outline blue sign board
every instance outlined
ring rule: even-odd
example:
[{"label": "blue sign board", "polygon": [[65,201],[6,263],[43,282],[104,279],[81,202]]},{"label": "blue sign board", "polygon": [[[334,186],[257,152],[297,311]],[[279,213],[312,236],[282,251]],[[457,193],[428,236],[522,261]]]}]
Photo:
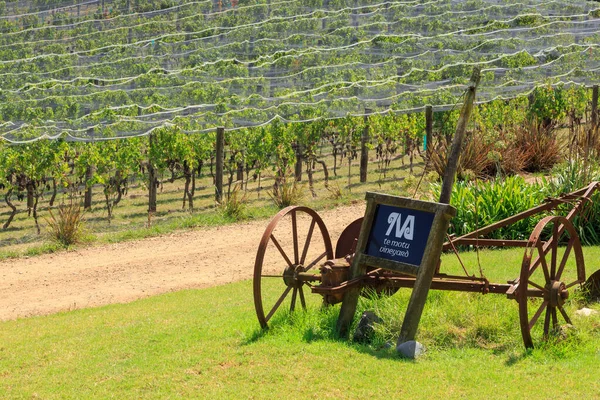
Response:
[{"label": "blue sign board", "polygon": [[365,253],[372,256],[416,266],[420,266],[428,240],[434,218],[435,213],[387,205],[378,204],[376,210]]}]

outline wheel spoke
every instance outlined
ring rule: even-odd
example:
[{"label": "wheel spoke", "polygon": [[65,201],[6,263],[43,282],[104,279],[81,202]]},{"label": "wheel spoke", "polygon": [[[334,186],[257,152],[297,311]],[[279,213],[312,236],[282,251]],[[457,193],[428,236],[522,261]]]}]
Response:
[{"label": "wheel spoke", "polygon": [[288,266],[293,268],[293,265],[289,258],[279,243],[276,239],[272,233],[270,237],[276,247],[288,265]]},{"label": "wheel spoke", "polygon": [[552,317],[553,329],[557,329],[558,327],[558,322],[556,309],[554,306],[552,309]]},{"label": "wheel spoke", "polygon": [[562,306],[558,306],[558,308],[565,321],[569,324],[573,324],[572,323],[570,319],[566,313],[563,307]]},{"label": "wheel spoke", "polygon": [[296,302],[297,294],[298,289],[296,288],[293,289],[293,290],[291,302],[290,307],[290,312],[292,312],[295,310],[295,306]]},{"label": "wheel spoke", "polygon": [[303,309],[306,310],[306,303],[304,295],[302,286],[298,288],[299,292],[299,295],[301,303]]},{"label": "wheel spoke", "polygon": [[280,278],[281,280],[282,276],[280,273],[279,275],[261,274],[261,278]]},{"label": "wheel spoke", "polygon": [[556,280],[560,280],[561,277],[567,262],[567,261],[576,239],[575,237],[571,237],[569,241],[566,248],[564,253],[555,278]]},{"label": "wheel spoke", "polygon": [[289,286],[286,289],[276,302],[272,309],[271,310],[268,314],[265,319],[268,322],[272,316],[279,307],[292,288],[293,287]]},{"label": "wheel spoke", "polygon": [[565,289],[569,289],[569,288],[581,283],[583,281],[577,280],[575,281],[574,281],[565,286]]},{"label": "wheel spoke", "polygon": [[314,228],[316,223],[316,219],[312,219],[304,246],[302,254],[300,261],[300,264],[304,264],[311,241]]},{"label": "wheel spoke", "polygon": [[555,278],[556,272],[556,264],[558,252],[558,244],[559,240],[558,233],[558,222],[553,223],[553,239],[551,243],[552,254],[551,255],[551,260],[550,279],[553,280],[557,278]]},{"label": "wheel spoke", "polygon": [[528,284],[534,287],[543,291],[543,292],[547,292],[547,289],[530,280],[528,280]]},{"label": "wheel spoke", "polygon": [[530,321],[528,326],[529,328],[529,330],[531,330],[546,307],[547,307],[548,303],[547,301],[544,301],[539,308],[533,317]]},{"label": "wheel spoke", "polygon": [[325,251],[318,257],[313,261],[305,268],[305,272],[311,269],[312,268],[320,261],[327,256],[327,252]]},{"label": "wheel spoke", "polygon": [[532,276],[535,271],[540,264],[540,258],[539,256],[532,262],[531,262],[528,273],[528,277]]},{"label": "wheel spoke", "polygon": [[548,268],[548,265],[546,261],[544,249],[539,242],[537,246],[538,250],[540,259],[546,282],[550,282],[550,276]]},{"label": "wheel spoke", "polygon": [[546,310],[544,325],[544,338],[547,338],[549,334],[550,318],[552,313],[551,311],[552,307],[548,307]]},{"label": "wheel spoke", "polygon": [[292,221],[292,235],[293,241],[294,259],[294,263],[297,265],[299,262],[298,240],[298,234],[297,223],[296,212],[292,211],[291,215]]}]

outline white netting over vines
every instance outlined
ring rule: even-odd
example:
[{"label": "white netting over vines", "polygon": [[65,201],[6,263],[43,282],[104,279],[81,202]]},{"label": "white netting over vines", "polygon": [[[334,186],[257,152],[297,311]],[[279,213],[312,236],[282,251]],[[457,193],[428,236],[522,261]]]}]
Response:
[{"label": "white netting over vines", "polygon": [[132,1],[20,1],[0,7],[0,135],[7,141],[23,141],[62,136],[76,140],[86,140],[145,135],[162,126],[188,133],[211,131],[218,126],[235,129],[262,125],[274,120],[301,121],[375,113],[419,111],[429,103],[437,110],[446,109],[459,102],[475,65],[482,69],[478,102],[525,95],[537,86],[565,84],[591,85],[598,82],[600,63],[600,3],[590,1],[502,0],[425,0],[407,1],[341,0],[284,0]]}]

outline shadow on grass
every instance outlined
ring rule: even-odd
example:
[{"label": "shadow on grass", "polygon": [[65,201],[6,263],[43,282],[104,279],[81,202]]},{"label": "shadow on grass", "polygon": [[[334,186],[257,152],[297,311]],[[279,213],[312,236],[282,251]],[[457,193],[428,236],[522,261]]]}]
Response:
[{"label": "shadow on grass", "polygon": [[516,365],[523,361],[528,357],[531,355],[532,351],[531,349],[527,349],[519,353],[515,353],[509,354],[507,360],[505,361],[505,365],[509,367],[515,366]]},{"label": "shadow on grass", "polygon": [[322,342],[342,344],[359,353],[366,354],[379,359],[387,359],[411,363],[416,361],[403,358],[397,354],[393,345],[389,346],[385,344],[375,345],[364,343],[358,343],[339,336],[336,331],[336,326],[338,314],[338,310],[322,309],[316,313],[310,311],[303,316],[298,313],[293,314],[283,313],[276,315],[269,322],[269,328],[265,329],[258,327],[249,333],[247,337],[242,342],[242,346],[258,343],[270,336],[292,343],[295,341],[307,344]]},{"label": "shadow on grass", "polygon": [[[269,323],[269,329],[262,329],[258,327],[249,333],[241,344],[250,345],[261,342],[266,339],[291,343],[323,343],[342,344],[353,351],[380,359],[393,360],[405,363],[415,363],[416,360],[404,358],[397,353],[395,347],[395,341],[389,340],[384,342],[382,338],[376,338],[371,342],[363,343],[355,342],[350,339],[338,337],[336,326],[339,309],[334,309],[314,309],[306,312],[286,313],[276,314]],[[516,366],[531,357],[533,350],[522,348],[516,348],[514,343],[488,343],[484,345],[471,344],[463,347],[467,349],[489,353],[501,359],[505,359],[504,365],[508,367]],[[450,352],[462,349],[464,344],[457,343],[456,346],[443,346],[437,349],[433,344],[429,351],[443,352]]]}]

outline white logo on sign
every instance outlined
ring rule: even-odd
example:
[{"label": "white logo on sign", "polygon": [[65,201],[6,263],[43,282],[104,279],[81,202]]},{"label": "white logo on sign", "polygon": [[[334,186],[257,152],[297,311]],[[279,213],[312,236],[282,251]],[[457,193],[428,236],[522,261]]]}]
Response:
[{"label": "white logo on sign", "polygon": [[386,236],[389,236],[395,225],[395,236],[399,239],[404,238],[408,240],[413,240],[414,233],[414,229],[415,217],[409,214],[402,224],[401,218],[401,214],[394,212],[389,214],[388,220],[389,226],[386,233]]}]

